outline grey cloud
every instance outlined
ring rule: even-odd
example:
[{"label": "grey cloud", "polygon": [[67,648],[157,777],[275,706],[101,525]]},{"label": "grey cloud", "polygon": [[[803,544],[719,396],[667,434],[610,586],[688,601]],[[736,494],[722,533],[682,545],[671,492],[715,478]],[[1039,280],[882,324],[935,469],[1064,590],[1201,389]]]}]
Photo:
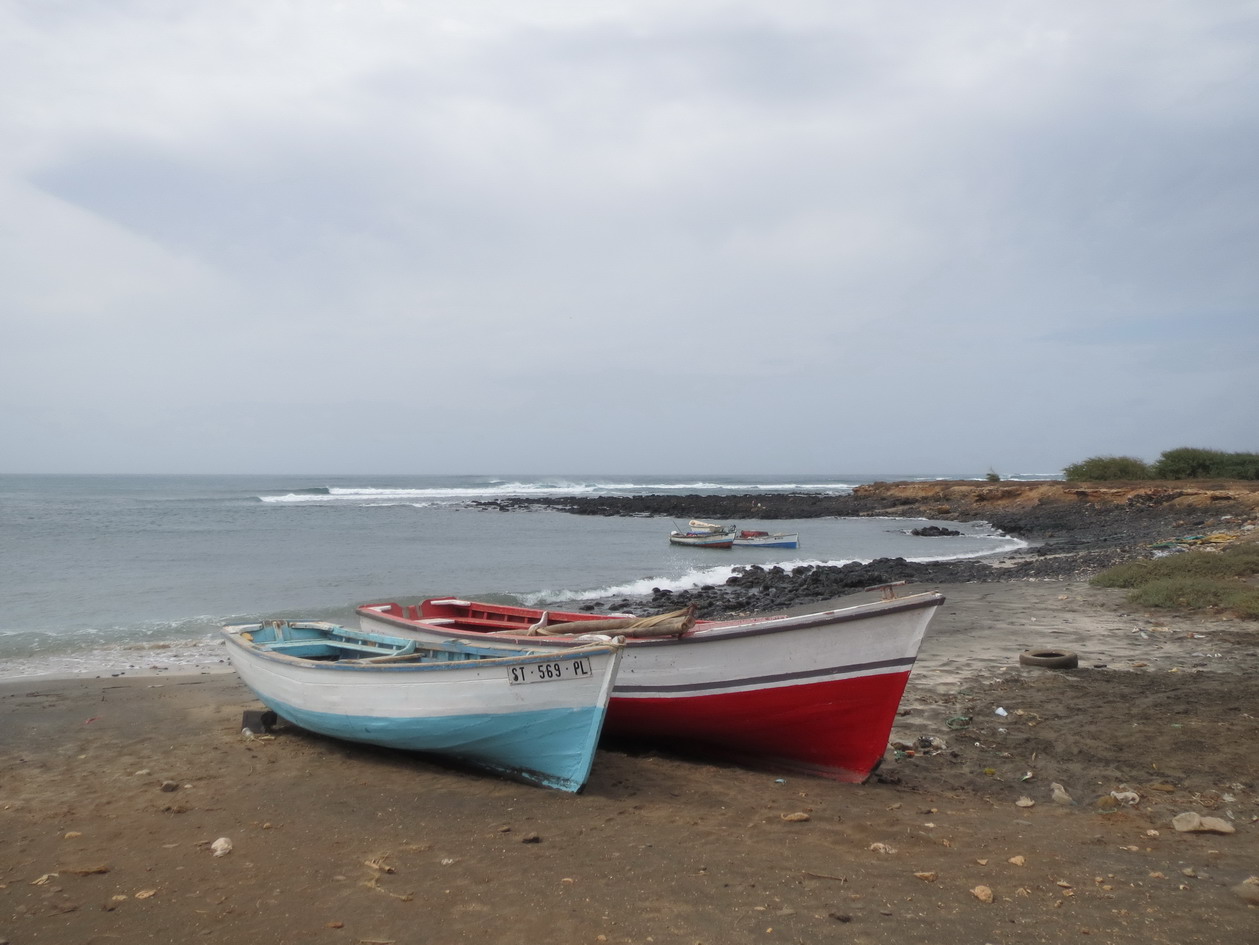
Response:
[{"label": "grey cloud", "polygon": [[[0,319],[13,325],[0,434],[34,440],[50,426],[126,444],[138,468],[241,468],[272,439],[292,448],[358,435],[383,441],[414,427],[457,443],[458,459],[437,459],[417,445],[394,457],[421,471],[491,462],[495,440],[512,444],[522,469],[554,462],[544,443],[556,435],[575,443],[574,468],[614,468],[631,442],[647,467],[664,468],[698,426],[731,443],[763,430],[808,468],[1054,468],[1121,434],[1094,405],[1123,403],[1122,450],[1150,455],[1209,431],[1219,448],[1254,449],[1249,426],[1223,405],[1257,391],[1241,352],[1253,351],[1259,229],[1253,159],[1259,98],[1244,5],[1173,3],[1160,6],[1033,2],[944,10],[914,4],[650,5],[568,9],[493,4],[384,9],[313,5],[297,18],[272,4],[194,4],[164,19],[140,5],[118,14],[61,8],[18,23],[26,45],[0,71],[28,90],[0,122],[11,157],[0,168],[0,193],[22,195],[6,236],[18,278],[0,286]],[[277,366],[334,378],[334,392],[238,391]],[[34,364],[114,366],[104,385],[69,371],[57,391],[36,389]],[[52,310],[81,330],[67,335],[32,328]],[[58,74],[30,49],[83,69]],[[68,469],[83,461],[56,449],[45,455]]]}]

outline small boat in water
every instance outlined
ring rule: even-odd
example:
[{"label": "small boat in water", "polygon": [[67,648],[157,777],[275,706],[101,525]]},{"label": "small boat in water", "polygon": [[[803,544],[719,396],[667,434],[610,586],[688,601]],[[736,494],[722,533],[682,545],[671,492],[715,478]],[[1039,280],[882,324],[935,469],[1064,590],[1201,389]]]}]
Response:
[{"label": "small boat in water", "polygon": [[376,603],[356,608],[364,630],[420,639],[502,639],[563,652],[590,634],[626,635],[624,656],[614,687],[605,730],[610,734],[652,740],[765,768],[814,774],[850,782],[864,781],[882,759],[898,707],[928,623],[945,598],[936,592],[896,598],[888,587],[883,599],[823,612],[714,621],[666,615],[648,618],[553,611],[436,597],[418,604]]},{"label": "small boat in water", "polygon": [[785,533],[771,533],[766,530],[739,530],[733,539],[733,547],[757,547],[794,549],[799,547],[798,533],[789,534]]},{"label": "small boat in water", "polygon": [[686,529],[676,529],[670,533],[669,540],[672,544],[697,547],[727,549],[732,548],[736,530],[733,525],[714,524],[696,520],[690,520]]},{"label": "small boat in water", "polygon": [[321,621],[273,620],[222,627],[229,657],[241,679],[271,711],[299,727],[331,737],[393,748],[437,753],[482,768],[562,790],[578,791],[588,779],[622,648],[604,643],[557,650],[490,640],[422,640],[350,629]]}]

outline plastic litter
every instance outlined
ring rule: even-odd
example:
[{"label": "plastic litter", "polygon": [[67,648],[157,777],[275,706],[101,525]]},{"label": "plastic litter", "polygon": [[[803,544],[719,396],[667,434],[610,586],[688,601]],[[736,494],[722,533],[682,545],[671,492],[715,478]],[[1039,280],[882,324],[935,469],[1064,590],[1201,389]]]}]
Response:
[{"label": "plastic litter", "polygon": [[936,752],[947,750],[947,744],[943,739],[936,736],[924,735],[918,738],[915,743],[915,747],[923,751]]}]

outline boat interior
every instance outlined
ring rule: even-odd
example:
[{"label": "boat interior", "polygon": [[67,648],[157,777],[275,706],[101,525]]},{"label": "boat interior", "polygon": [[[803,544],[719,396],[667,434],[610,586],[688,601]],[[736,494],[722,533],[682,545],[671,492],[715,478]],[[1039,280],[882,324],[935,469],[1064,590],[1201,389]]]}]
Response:
[{"label": "boat interior", "polygon": [[[497,631],[526,630],[539,621],[539,611],[503,605],[485,605],[453,599],[427,601],[417,605],[402,605],[398,604],[376,605],[371,608],[382,614],[406,620],[422,621],[427,624],[479,631]],[[555,611],[550,612],[551,622],[564,622],[599,619],[599,615],[583,614]]]},{"label": "boat interior", "polygon": [[504,657],[504,653],[490,649],[481,649],[460,644],[445,645],[438,643],[420,645],[415,641],[356,631],[325,624],[276,620],[262,622],[257,627],[240,633],[241,638],[258,649],[314,661],[329,662],[351,661],[365,663],[400,662],[452,662]]}]

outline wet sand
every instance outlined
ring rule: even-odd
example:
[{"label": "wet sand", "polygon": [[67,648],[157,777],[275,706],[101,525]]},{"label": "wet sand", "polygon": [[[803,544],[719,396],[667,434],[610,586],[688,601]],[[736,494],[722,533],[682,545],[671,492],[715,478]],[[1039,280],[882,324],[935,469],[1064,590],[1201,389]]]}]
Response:
[{"label": "wet sand", "polygon": [[[1259,870],[1259,626],[1251,622],[1155,617],[1129,611],[1121,594],[1072,580],[940,585],[948,599],[929,630],[882,768],[865,786],[778,775],[629,746],[601,748],[585,792],[572,796],[453,767],[438,760],[337,742],[286,728],[272,738],[242,738],[241,712],[258,704],[232,673],[14,681],[0,687],[0,941],[26,942],[563,943],[982,942],[1239,943],[1259,937],[1259,910],[1233,888]],[[1046,647],[1075,650],[1079,669],[1050,670],[1020,666],[1020,651]],[[1170,819],[1185,810],[1223,818],[1233,834],[1178,833]],[[210,844],[229,837],[233,851],[215,857]],[[1054,781],[1072,797],[1069,805],[1051,800]]]}]

